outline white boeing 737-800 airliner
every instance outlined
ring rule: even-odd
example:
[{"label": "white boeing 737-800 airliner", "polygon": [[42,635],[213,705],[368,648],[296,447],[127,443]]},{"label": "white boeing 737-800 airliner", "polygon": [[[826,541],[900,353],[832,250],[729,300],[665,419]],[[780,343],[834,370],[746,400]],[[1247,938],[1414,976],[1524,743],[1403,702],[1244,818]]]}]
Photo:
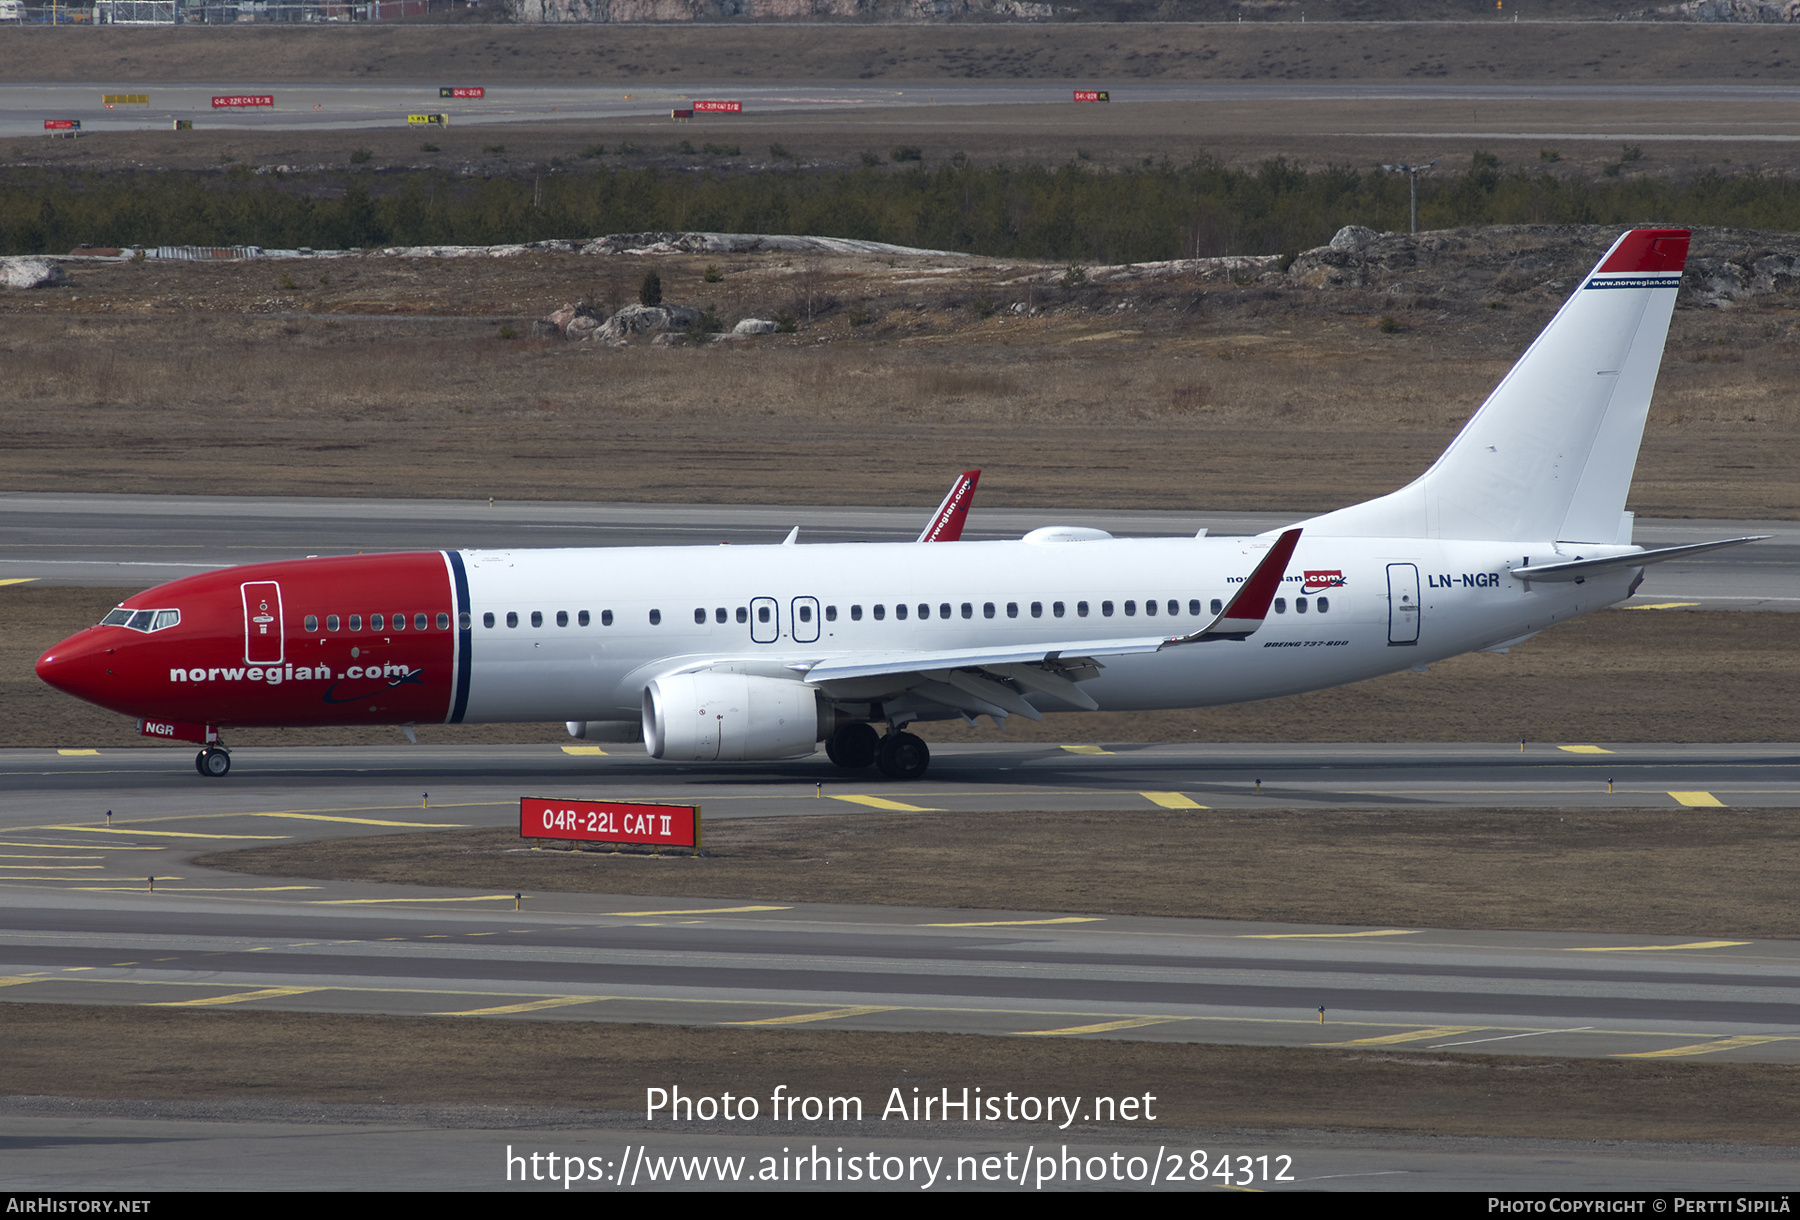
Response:
[{"label": "white boeing 737-800 airliner", "polygon": [[[1253,700],[1347,683],[1476,649],[1498,648],[1631,595],[1646,565],[1751,538],[1647,551],[1632,545],[1624,506],[1688,246],[1686,230],[1637,230],[1622,235],[1435,464],[1402,490],[1255,538],[1114,539],[1097,530],[1048,526],[1018,540],[935,545],[936,524],[911,543],[600,549],[428,552],[264,563],[187,578],[142,593],[41,657],[37,672],[54,687],[141,719],[145,735],[202,743],[195,765],[206,776],[230,770],[219,726],[564,721],[577,738],[639,740],[659,759],[730,761],[806,757],[823,741],[833,763],[910,779],[925,773],[930,753],[909,725],[952,718],[1040,716],[1056,710],[1175,708]],[[939,514],[966,512],[968,487],[959,480]]]}]

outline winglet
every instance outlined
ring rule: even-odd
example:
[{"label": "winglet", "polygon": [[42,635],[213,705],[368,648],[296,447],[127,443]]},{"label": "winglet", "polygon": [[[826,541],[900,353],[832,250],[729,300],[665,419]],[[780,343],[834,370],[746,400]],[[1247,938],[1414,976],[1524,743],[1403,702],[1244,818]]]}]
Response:
[{"label": "winglet", "polygon": [[953,542],[960,539],[981,471],[977,469],[964,472],[957,476],[949,491],[916,541],[921,542]]},{"label": "winglet", "polygon": [[1266,555],[1215,619],[1200,631],[1166,640],[1162,647],[1221,639],[1241,640],[1260,628],[1279,589],[1287,567],[1303,530],[1295,528],[1282,533]]}]

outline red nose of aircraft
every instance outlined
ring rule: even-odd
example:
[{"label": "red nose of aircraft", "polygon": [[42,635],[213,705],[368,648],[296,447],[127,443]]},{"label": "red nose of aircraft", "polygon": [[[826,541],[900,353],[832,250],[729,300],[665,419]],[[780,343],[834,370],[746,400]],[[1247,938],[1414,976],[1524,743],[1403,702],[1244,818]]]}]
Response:
[{"label": "red nose of aircraft", "polygon": [[104,636],[117,633],[88,629],[64,640],[42,655],[36,663],[36,673],[46,683],[66,693],[90,702],[106,706],[121,693],[113,663],[116,653]]}]

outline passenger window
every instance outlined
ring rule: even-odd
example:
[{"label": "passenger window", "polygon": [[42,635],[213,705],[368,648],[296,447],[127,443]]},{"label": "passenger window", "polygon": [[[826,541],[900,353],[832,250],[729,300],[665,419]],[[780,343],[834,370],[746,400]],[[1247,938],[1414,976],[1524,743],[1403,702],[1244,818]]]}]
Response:
[{"label": "passenger window", "polygon": [[375,631],[379,631],[383,630],[385,620],[383,615],[379,614],[374,614],[370,616],[370,622],[371,630]]},{"label": "passenger window", "polygon": [[825,618],[827,622],[835,622],[837,619],[837,607],[834,605],[828,605],[825,609]]},{"label": "passenger window", "polygon": [[[952,617],[952,609],[950,603],[941,603],[939,609],[939,617],[943,619],[948,619]],[[921,606],[921,618],[928,617],[925,606]]]},{"label": "passenger window", "polygon": [[719,624],[727,624],[729,617],[728,610],[724,607],[719,607],[715,609],[715,621]]},{"label": "passenger window", "polygon": [[1328,612],[1330,605],[1328,598],[1322,596],[1316,599],[1317,603],[1317,611],[1322,614]]},{"label": "passenger window", "polygon": [[[1202,611],[1202,605],[1199,599],[1190,599],[1188,603],[1188,615],[1198,617]],[[1172,609],[1171,613],[1175,613]]]},{"label": "passenger window", "polygon": [[812,623],[812,606],[803,603],[799,608],[798,614],[799,618],[802,623]]},{"label": "passenger window", "polygon": [[1153,599],[1147,599],[1145,603],[1145,611],[1146,615],[1155,616],[1158,612],[1158,607],[1157,602]]},{"label": "passenger window", "polygon": [[1223,611],[1223,605],[1221,600],[1216,598],[1211,600],[1210,605],[1211,611],[1215,616]]},{"label": "passenger window", "polygon": [[543,625],[543,615],[541,611],[532,611],[530,617],[530,623],[533,628],[541,628]]},{"label": "passenger window", "polygon": [[1167,604],[1167,613],[1171,616],[1175,616],[1179,614],[1179,602],[1171,598]]},{"label": "passenger window", "polygon": [[471,629],[472,623],[471,615],[467,612],[460,612],[458,622],[460,631],[467,631]]},{"label": "passenger window", "polygon": [[317,615],[306,615],[303,621],[304,629],[309,634],[318,632],[319,622]]},{"label": "passenger window", "polygon": [[1034,601],[1030,606],[1030,613],[1032,618],[1041,618],[1043,615],[1043,603]]},{"label": "passenger window", "polygon": [[609,627],[613,624],[613,612],[609,609],[601,611],[601,625]]},{"label": "passenger window", "polygon": [[559,610],[556,614],[555,622],[558,627],[567,627],[569,624],[569,616],[567,610]]},{"label": "passenger window", "polygon": [[326,629],[330,632],[337,632],[340,627],[340,617],[334,614],[326,617]]},{"label": "passenger window", "polygon": [[703,608],[696,608],[694,612],[694,620],[697,625],[705,625],[707,618],[706,610]]},{"label": "passenger window", "polygon": [[908,616],[908,608],[906,604],[902,603],[896,605],[895,610],[895,616],[897,620],[905,620]]},{"label": "passenger window", "polygon": [[[918,617],[922,620],[929,619],[930,615],[930,609],[928,604],[920,604],[918,607]],[[946,603],[943,607],[942,617],[948,618],[950,614],[949,606]]]},{"label": "passenger window", "polygon": [[1136,604],[1134,600],[1126,600],[1123,605],[1124,614],[1127,616],[1135,616],[1136,612]]},{"label": "passenger window", "polygon": [[[1114,612],[1114,605],[1110,600],[1106,600],[1101,603],[1101,612],[1103,616],[1112,616]],[[1080,611],[1085,614],[1085,608]]]},{"label": "passenger window", "polygon": [[494,627],[496,622],[495,615],[491,612],[485,612],[482,619],[484,628],[490,629]]},{"label": "passenger window", "polygon": [[585,627],[590,626],[590,612],[587,610],[582,610],[578,612],[577,621],[578,626]]},{"label": "passenger window", "polygon": [[760,623],[768,623],[771,619],[771,612],[769,607],[765,606],[759,606],[757,610],[757,616]]},{"label": "passenger window", "polygon": [[1295,609],[1297,613],[1306,613],[1308,606],[1307,599],[1303,597],[1295,599]]},{"label": "passenger window", "polygon": [[[360,632],[362,629],[362,616],[359,614],[353,614],[349,616],[349,630],[353,632]],[[488,626],[492,625],[490,614]]]},{"label": "passenger window", "polygon": [[1052,610],[1054,617],[1060,618],[1065,616],[1065,604],[1059,601],[1053,603]]},{"label": "passenger window", "polygon": [[406,630],[406,615],[403,613],[397,613],[392,616],[392,629],[397,632]]},{"label": "passenger window", "polygon": [[517,612],[507,612],[506,617],[506,624],[508,628],[517,628],[519,624],[519,618]]},{"label": "passenger window", "polygon": [[1076,609],[1078,617],[1087,617],[1089,614],[1089,604],[1085,601],[1081,601],[1077,603]]},{"label": "passenger window", "polygon": [[[983,608],[983,614],[984,618],[993,619],[996,614],[996,608],[994,603],[984,603]],[[1014,607],[1014,612],[1013,616],[1016,617],[1016,607]]]},{"label": "passenger window", "polygon": [[661,619],[660,609],[654,608],[648,611],[648,620],[651,625],[660,625]]},{"label": "passenger window", "polygon": [[873,618],[877,621],[883,620],[885,616],[885,606],[881,604],[877,604],[872,607],[872,612]]},{"label": "passenger window", "polygon": [[1284,598],[1275,598],[1273,604],[1273,608],[1276,614],[1282,614],[1286,612],[1287,606]]},{"label": "passenger window", "polygon": [[965,620],[973,618],[973,609],[971,603],[962,603],[960,607],[961,615]]},{"label": "passenger window", "polygon": [[748,611],[745,607],[740,606],[736,610],[735,614],[736,620],[739,624],[745,624],[749,622]]},{"label": "passenger window", "polygon": [[414,614],[414,628],[421,631],[426,630],[429,624],[429,618],[424,612],[419,612]]},{"label": "passenger window", "polygon": [[1009,602],[1007,605],[1007,617],[1016,619],[1019,615],[1019,607],[1017,602]]},{"label": "passenger window", "polygon": [[850,616],[852,621],[861,621],[863,614],[863,610],[860,604],[853,604],[850,608]]}]

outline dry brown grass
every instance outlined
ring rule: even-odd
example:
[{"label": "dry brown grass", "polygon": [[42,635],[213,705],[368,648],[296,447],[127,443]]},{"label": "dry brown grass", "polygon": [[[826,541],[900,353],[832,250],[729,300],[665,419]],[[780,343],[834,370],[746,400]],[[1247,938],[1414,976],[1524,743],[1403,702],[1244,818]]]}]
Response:
[{"label": "dry brown grass", "polygon": [[[99,486],[124,491],[715,501],[931,502],[949,470],[984,466],[983,503],[1318,511],[1390,491],[1426,467],[1559,303],[1541,290],[1520,291],[1505,312],[1483,307],[1495,273],[1455,285],[1455,297],[1170,283],[1067,291],[1020,279],[1029,268],[970,259],[950,276],[917,276],[940,261],[831,260],[809,268],[775,258],[733,260],[721,285],[703,283],[704,259],[660,259],[667,299],[712,305],[727,319],[770,314],[796,299],[798,279],[816,275],[823,296],[872,302],[874,323],[852,327],[841,305],[795,335],[691,350],[497,339],[499,322],[522,323],[566,301],[610,294],[642,264],[571,256],[502,260],[353,259],[305,265],[303,288],[278,288],[293,264],[77,266],[75,288],[0,297],[8,377],[0,387],[0,479],[17,491]],[[1786,296],[1752,309],[1679,311],[1630,506],[1647,515],[1786,517],[1800,513],[1800,403],[1788,391],[1795,331]],[[1381,334],[1374,322],[1396,309],[1407,322],[1402,334]],[[979,293],[1003,308],[983,319],[969,305]]]},{"label": "dry brown grass", "polygon": [[[481,1021],[256,1011],[205,1012],[4,1003],[9,1091],[97,1098],[306,1100],[339,1104],[457,1103],[567,1107],[596,1112],[589,1121],[640,1123],[646,1088],[676,1081],[694,1095],[769,1095],[776,1085],[804,1082],[809,1092],[862,1096],[871,1118],[892,1087],[980,1087],[991,1094],[1110,1096],[1148,1092],[1157,1096],[1155,1132],[1228,1130],[1239,1147],[1246,1131],[1294,1129],[1597,1140],[1652,1140],[1793,1145],[1800,1130],[1800,1069],[1784,1066],[1426,1054],[791,1029],[781,1031],[628,1025],[572,1021]],[[841,1123],[820,1133],[843,1135]]]},{"label": "dry brown grass", "polygon": [[1792,895],[1800,879],[1800,834],[1789,811],[1624,809],[1358,811],[1272,808],[1114,813],[1019,812],[990,816],[870,813],[730,820],[711,825],[704,859],[524,849],[515,829],[479,829],[285,844],[203,856],[195,864],[257,875],[533,892],[618,893],[794,903],[859,903],[1369,926],[1558,930],[1679,936],[1794,938],[1800,930]]}]

